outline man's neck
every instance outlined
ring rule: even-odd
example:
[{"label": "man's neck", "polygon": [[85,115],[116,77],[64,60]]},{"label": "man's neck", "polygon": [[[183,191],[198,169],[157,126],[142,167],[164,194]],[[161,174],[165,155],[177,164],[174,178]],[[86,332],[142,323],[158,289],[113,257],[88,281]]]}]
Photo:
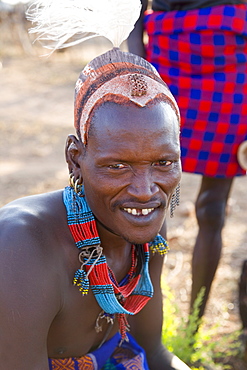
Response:
[{"label": "man's neck", "polygon": [[115,234],[109,230],[101,223],[97,220],[96,219],[96,223],[98,232],[104,252],[105,255],[110,257],[110,255],[115,256],[123,254],[127,253],[124,251],[129,251],[131,247],[131,243],[130,243],[118,235]]},{"label": "man's neck", "polygon": [[121,237],[113,233],[104,227],[100,222],[96,221],[97,228],[101,241],[101,245],[103,248],[103,252],[106,258],[108,265],[114,273],[117,280],[119,281],[125,277],[129,270],[131,265],[131,243],[128,242]]}]

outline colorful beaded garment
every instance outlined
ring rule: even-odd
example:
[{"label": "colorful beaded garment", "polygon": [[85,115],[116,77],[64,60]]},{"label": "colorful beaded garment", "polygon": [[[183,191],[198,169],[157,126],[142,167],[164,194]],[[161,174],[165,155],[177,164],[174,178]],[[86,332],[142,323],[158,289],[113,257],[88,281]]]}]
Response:
[{"label": "colorful beaded garment", "polygon": [[157,252],[164,256],[168,249],[167,243],[159,234],[152,243],[148,243],[141,245],[136,245],[132,247],[132,264],[129,272],[122,282],[117,282],[113,273],[109,268],[101,246],[94,216],[86,201],[83,188],[79,196],[72,187],[65,187],[63,194],[63,198],[67,213],[68,225],[76,245],[80,249],[79,259],[82,264],[80,269],[75,272],[73,283],[78,286],[83,296],[88,293],[89,288],[90,288],[107,319],[111,320],[116,313],[122,338],[125,339],[128,326],[126,318],[126,314],[134,315],[139,312],[153,295],[153,287],[150,278],[148,269],[149,255],[149,248],[153,253]]}]

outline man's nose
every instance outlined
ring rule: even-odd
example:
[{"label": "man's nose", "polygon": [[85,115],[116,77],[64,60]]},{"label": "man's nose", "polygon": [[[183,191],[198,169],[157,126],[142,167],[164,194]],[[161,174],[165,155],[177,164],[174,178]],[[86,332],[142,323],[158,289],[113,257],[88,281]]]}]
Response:
[{"label": "man's nose", "polygon": [[141,169],[143,170],[134,171],[130,182],[130,183],[128,187],[128,194],[134,197],[140,202],[146,202],[148,201],[159,192],[159,188],[158,186],[154,181],[154,179],[150,170]]}]

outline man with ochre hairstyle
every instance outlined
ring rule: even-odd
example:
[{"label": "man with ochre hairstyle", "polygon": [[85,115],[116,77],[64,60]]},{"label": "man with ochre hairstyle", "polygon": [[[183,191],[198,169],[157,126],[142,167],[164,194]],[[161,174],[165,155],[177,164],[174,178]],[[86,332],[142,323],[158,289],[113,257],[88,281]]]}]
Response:
[{"label": "man with ochre hairstyle", "polygon": [[177,202],[175,194],[181,175],[179,132],[180,117],[177,105],[168,88],[151,65],[141,58],[115,48],[105,54],[96,58],[85,67],[76,83],[75,110],[75,125],[77,136],[69,135],[66,146],[66,158],[69,170],[70,187],[53,192],[15,200],[1,209],[0,234],[0,369],[18,370],[93,369],[114,369],[187,370],[187,366],[163,346],[161,339],[163,317],[160,281],[164,255],[167,250],[167,243],[159,234],[170,205],[173,209]]}]

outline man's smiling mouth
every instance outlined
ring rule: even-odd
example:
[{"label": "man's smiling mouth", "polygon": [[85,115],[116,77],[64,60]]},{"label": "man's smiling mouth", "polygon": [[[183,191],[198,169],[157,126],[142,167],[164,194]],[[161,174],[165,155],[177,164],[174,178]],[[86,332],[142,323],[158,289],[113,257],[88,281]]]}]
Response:
[{"label": "man's smiling mouth", "polygon": [[155,208],[147,208],[143,209],[133,208],[123,208],[125,212],[126,212],[135,216],[145,216],[151,213],[154,209]]}]

